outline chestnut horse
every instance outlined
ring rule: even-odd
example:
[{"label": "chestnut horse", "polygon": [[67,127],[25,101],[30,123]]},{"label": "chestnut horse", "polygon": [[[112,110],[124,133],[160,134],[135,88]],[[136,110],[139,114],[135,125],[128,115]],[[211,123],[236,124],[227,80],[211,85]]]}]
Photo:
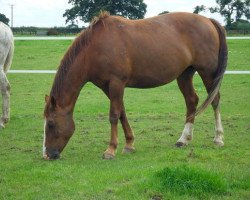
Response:
[{"label": "chestnut horse", "polygon": [[[118,143],[118,133],[117,124],[120,119],[125,135],[126,142],[123,152],[133,152],[134,135],[127,119],[123,99],[125,87],[140,88],[151,88],[163,85],[177,79],[178,85],[185,99],[187,109],[185,126],[181,136],[176,144],[178,147],[186,145],[192,139],[193,125],[195,116],[202,111],[211,103],[215,112],[216,130],[214,141],[217,145],[223,146],[223,131],[220,114],[219,103],[220,98],[219,90],[227,62],[227,48],[224,28],[215,20],[191,13],[172,13],[141,20],[130,20],[117,16],[110,16],[106,13],[102,13],[99,17],[95,18],[89,28],[81,33],[76,39],[63,57],[54,80],[50,95],[45,97],[46,103],[44,113],[45,120],[44,131],[43,158],[48,159],[57,159],[74,132],[73,110],[80,91],[86,82],[91,82],[102,90],[110,100],[110,111],[109,118],[111,126],[111,137],[109,145],[102,157],[106,159],[114,158]],[[208,97],[197,110],[198,98],[192,83],[193,74],[197,71],[201,77],[208,93]]]},{"label": "chestnut horse", "polygon": [[0,128],[4,128],[6,123],[9,121],[9,116],[10,116],[9,112],[10,98],[10,85],[6,76],[6,74],[9,69],[11,65],[13,56],[14,48],[14,42],[13,35],[11,30],[8,26],[1,22],[0,23],[0,87],[3,100],[2,101],[2,116],[0,119]]}]

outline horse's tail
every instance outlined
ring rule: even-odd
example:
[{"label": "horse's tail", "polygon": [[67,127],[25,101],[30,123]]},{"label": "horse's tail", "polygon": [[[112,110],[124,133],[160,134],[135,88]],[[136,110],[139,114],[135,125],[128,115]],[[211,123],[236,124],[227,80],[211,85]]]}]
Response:
[{"label": "horse's tail", "polygon": [[13,37],[12,35],[12,39],[9,51],[7,57],[5,61],[4,68],[4,72],[7,73],[7,72],[10,68],[12,63],[12,60],[14,52],[14,42]]},{"label": "horse's tail", "polygon": [[226,40],[226,32],[224,28],[215,20],[214,19],[210,19],[213,24],[218,32],[220,44],[218,58],[218,63],[217,70],[215,73],[214,81],[212,87],[212,88],[206,99],[202,105],[198,107],[195,113],[196,116],[206,109],[207,106],[213,101],[215,97],[218,93],[222,82],[223,76],[226,70],[227,64],[228,52]]}]

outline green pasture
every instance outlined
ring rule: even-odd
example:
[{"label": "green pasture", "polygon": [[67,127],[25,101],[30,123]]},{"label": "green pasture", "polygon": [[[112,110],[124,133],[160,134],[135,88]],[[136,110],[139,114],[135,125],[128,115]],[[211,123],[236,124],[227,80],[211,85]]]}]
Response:
[{"label": "green pasture", "polygon": [[[250,195],[250,81],[250,75],[225,75],[221,90],[221,111],[225,134],[225,146],[221,148],[217,147],[213,144],[214,130],[214,116],[210,107],[203,113],[196,118],[194,134],[194,140],[186,147],[177,149],[174,145],[179,137],[183,128],[186,110],[184,100],[175,81],[170,84],[158,88],[145,90],[133,89],[126,89],[125,96],[125,104],[129,120],[135,134],[135,153],[125,155],[121,153],[124,143],[124,138],[121,126],[119,126],[119,145],[115,160],[102,160],[102,154],[108,144],[110,134],[108,117],[109,103],[104,94],[97,88],[89,83],[82,90],[76,105],[74,116],[76,127],[75,133],[62,154],[62,159],[55,161],[46,161],[42,159],[44,94],[49,94],[54,74],[8,74],[8,78],[11,84],[11,120],[4,130],[0,130],[0,199],[51,199],[124,200],[196,199],[249,199]],[[72,41],[16,41],[15,54],[12,69],[56,69],[61,58]],[[250,40],[229,40],[229,70],[250,70]],[[201,102],[205,99],[206,93],[199,77],[195,76],[194,83]]]},{"label": "green pasture", "polygon": [[[25,40],[18,40],[14,42],[16,46],[15,53],[14,62],[11,69],[22,69],[31,70],[29,69],[44,70],[57,69],[57,68],[62,57],[69,46],[73,42],[70,40],[39,40],[35,41]],[[250,40],[228,40],[229,54],[229,61],[228,70],[245,70],[250,69],[249,62],[250,64]]]}]

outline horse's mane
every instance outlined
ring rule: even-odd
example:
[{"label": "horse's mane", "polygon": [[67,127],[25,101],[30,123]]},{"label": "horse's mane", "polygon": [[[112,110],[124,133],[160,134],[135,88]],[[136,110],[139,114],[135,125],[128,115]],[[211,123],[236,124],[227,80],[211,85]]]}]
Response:
[{"label": "horse's mane", "polygon": [[99,16],[94,17],[90,25],[86,29],[82,31],[78,37],[77,37],[69,48],[66,53],[62,59],[57,71],[51,91],[50,96],[60,96],[60,92],[63,85],[63,81],[64,81],[67,75],[71,65],[72,65],[79,52],[88,46],[91,40],[91,38],[92,32],[94,27],[101,22],[104,24],[103,19],[104,19],[110,16],[109,12],[104,11],[106,12],[101,12]]}]

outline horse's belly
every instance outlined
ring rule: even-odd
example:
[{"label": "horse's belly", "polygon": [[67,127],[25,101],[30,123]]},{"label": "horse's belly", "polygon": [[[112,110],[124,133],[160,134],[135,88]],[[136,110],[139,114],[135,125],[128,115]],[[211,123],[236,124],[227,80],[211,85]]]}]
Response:
[{"label": "horse's belly", "polygon": [[153,59],[145,57],[139,62],[132,66],[132,72],[129,74],[131,75],[127,84],[127,87],[142,88],[150,88],[160,86],[168,83],[176,79],[189,65],[184,59],[179,59],[168,56],[164,58],[157,56],[161,53],[156,53],[154,57],[156,59]]},{"label": "horse's belly", "polygon": [[142,75],[138,75],[131,77],[131,79],[127,82],[126,87],[137,88],[152,88],[164,85],[174,80],[178,76],[173,75],[169,75],[163,76],[165,75],[157,75],[153,76],[155,75],[140,74]]}]

